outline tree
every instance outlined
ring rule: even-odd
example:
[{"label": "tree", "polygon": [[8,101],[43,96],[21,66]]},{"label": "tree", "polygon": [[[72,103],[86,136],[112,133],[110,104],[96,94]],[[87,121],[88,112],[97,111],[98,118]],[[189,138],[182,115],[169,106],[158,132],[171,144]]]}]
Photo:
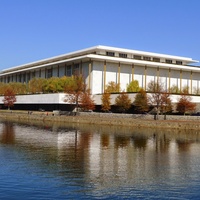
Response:
[{"label": "tree", "polygon": [[30,80],[28,84],[28,88],[29,92],[34,94],[37,93],[41,93],[45,92],[45,87],[47,84],[47,79],[41,78],[34,78]]},{"label": "tree", "polygon": [[15,94],[27,94],[27,84],[25,83],[15,82],[11,82],[6,85],[11,88],[12,88]]},{"label": "tree", "polygon": [[127,92],[139,92],[141,88],[139,86],[139,82],[136,80],[131,81],[128,85],[127,83]]},{"label": "tree", "polygon": [[167,112],[171,112],[172,110],[172,104],[170,96],[170,94],[166,92],[163,92],[162,96],[161,97],[161,105],[160,107],[161,113],[164,113],[164,119],[166,119],[166,116]]},{"label": "tree", "polygon": [[64,88],[66,93],[67,93],[65,97],[64,101],[72,104],[76,104],[75,105],[77,109],[79,107],[79,103],[81,95],[85,92],[86,88],[86,84],[84,82],[83,76],[81,75],[75,75],[71,77],[70,76],[68,82],[65,86],[65,88]]},{"label": "tree", "polygon": [[134,105],[136,110],[140,113],[147,112],[149,108],[148,101],[148,99],[147,94],[145,90],[142,89],[136,94],[135,99],[133,103]]},{"label": "tree", "polygon": [[192,102],[192,100],[191,95],[190,97],[188,93],[185,89],[181,95],[176,107],[176,110],[181,113],[185,115],[186,112],[191,112],[195,111],[196,107],[196,104]]},{"label": "tree", "polygon": [[9,109],[14,106],[15,101],[16,103],[16,98],[14,90],[10,87],[7,87],[4,93],[4,97],[2,101],[5,103],[3,104],[9,108],[7,109]]},{"label": "tree", "polygon": [[116,83],[112,81],[110,82],[106,85],[106,87],[105,91],[108,93],[119,93],[121,89],[120,88],[120,84],[118,83]]},{"label": "tree", "polygon": [[119,111],[122,112],[126,112],[131,106],[131,100],[128,95],[127,93],[123,92],[117,96],[115,100],[115,105],[118,106]]},{"label": "tree", "polygon": [[102,107],[101,110],[105,112],[108,112],[111,108],[111,100],[110,93],[108,93],[106,92],[102,94],[102,99],[101,97],[102,102],[102,106],[101,104]]},{"label": "tree", "polygon": [[149,103],[150,101],[152,105],[155,106],[157,112],[157,116],[156,118],[158,119],[159,112],[164,104],[163,100],[164,102],[165,100],[165,104],[170,102],[171,101],[166,101],[166,97],[169,98],[170,94],[168,97],[166,96],[167,92],[165,90],[163,84],[159,81],[161,80],[157,80],[157,82],[151,81],[149,82],[148,87],[148,91],[152,93],[149,96]]},{"label": "tree", "polygon": [[95,109],[95,105],[94,101],[91,96],[91,95],[89,88],[86,92],[82,93],[82,95],[80,97],[80,103],[79,101],[81,109],[84,111],[94,110]]},{"label": "tree", "polygon": [[174,85],[171,86],[173,87],[171,87],[169,92],[173,94],[179,94],[180,92],[180,88],[179,90],[178,86]]}]

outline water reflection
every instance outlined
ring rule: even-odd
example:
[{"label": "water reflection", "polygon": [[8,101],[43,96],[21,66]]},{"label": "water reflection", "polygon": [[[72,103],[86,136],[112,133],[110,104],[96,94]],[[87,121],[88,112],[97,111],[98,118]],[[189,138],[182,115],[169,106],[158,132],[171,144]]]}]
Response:
[{"label": "water reflection", "polygon": [[[155,190],[165,186],[172,187],[179,185],[185,189],[189,181],[193,181],[194,173],[199,173],[200,160],[198,154],[200,148],[199,143],[200,139],[199,132],[185,132],[161,130],[141,129],[116,127],[96,126],[61,124],[47,124],[39,123],[30,125],[8,122],[2,122],[0,125],[0,144],[5,144],[14,145],[17,151],[24,155],[30,170],[37,169],[43,173],[52,176],[73,180],[75,185],[92,186],[90,193],[101,196],[101,192],[109,189],[109,193],[118,188],[125,188],[129,193],[134,189],[140,190],[142,188],[148,190]],[[65,180],[62,184],[66,184]]]}]

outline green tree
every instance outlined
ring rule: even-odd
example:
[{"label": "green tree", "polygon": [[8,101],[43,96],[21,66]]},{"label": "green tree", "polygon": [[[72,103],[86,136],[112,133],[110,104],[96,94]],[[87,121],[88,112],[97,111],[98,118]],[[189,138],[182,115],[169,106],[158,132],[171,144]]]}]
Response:
[{"label": "green tree", "polygon": [[136,80],[131,81],[128,85],[127,83],[127,92],[139,92],[141,88],[139,86],[139,82]]},{"label": "green tree", "polygon": [[110,82],[106,85],[106,87],[105,92],[110,93],[119,93],[121,89],[120,88],[120,84],[118,83],[116,83],[112,81]]},{"label": "green tree", "polygon": [[133,103],[135,107],[135,110],[139,112],[140,113],[147,112],[149,108],[148,101],[148,99],[147,94],[145,90],[142,89],[136,94],[135,99]]},{"label": "green tree", "polygon": [[103,93],[101,98],[102,102],[101,109],[102,111],[107,112],[111,109],[111,100],[110,93],[106,92],[104,93]]},{"label": "green tree", "polygon": [[123,92],[117,96],[115,100],[115,105],[118,106],[118,110],[121,112],[126,112],[131,106],[131,100],[128,95],[127,93]]},{"label": "green tree", "polygon": [[27,94],[27,84],[25,83],[15,82],[11,82],[5,85],[7,85],[7,86],[12,88],[15,94]]},{"label": "green tree", "polygon": [[173,85],[172,86],[169,90],[170,93],[175,94],[179,94],[180,93],[180,89],[177,87],[179,86]]},{"label": "green tree", "polygon": [[47,84],[47,79],[41,78],[34,78],[30,80],[28,84],[28,88],[29,92],[34,94],[37,93],[44,93],[45,91],[45,87]]}]

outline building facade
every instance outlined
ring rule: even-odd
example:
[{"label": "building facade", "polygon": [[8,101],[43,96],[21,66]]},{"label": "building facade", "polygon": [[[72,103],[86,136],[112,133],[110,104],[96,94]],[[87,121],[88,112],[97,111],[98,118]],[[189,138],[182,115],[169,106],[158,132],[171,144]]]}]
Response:
[{"label": "building facade", "polygon": [[112,81],[116,83],[119,83],[122,91],[126,91],[127,84],[128,84],[133,80],[138,80],[139,86],[146,90],[147,86],[150,81],[156,81],[159,79],[167,90],[175,85],[180,90],[185,87],[189,87],[189,94],[197,94],[200,90],[200,68],[196,66],[192,66],[191,64],[198,62],[190,58],[170,55],[147,52],[126,49],[103,46],[96,46],[93,47],[54,57],[18,66],[1,71],[0,76],[0,81],[5,83],[14,82],[27,82],[35,77],[47,78],[54,77],[70,76],[76,72],[83,75],[88,88],[91,89],[92,94],[102,94],[104,91],[107,84]]},{"label": "building facade", "polygon": [[[101,105],[101,96],[104,92],[107,84],[112,81],[120,85],[121,91],[126,91],[127,86],[131,81],[136,80],[139,82],[139,86],[145,90],[147,90],[149,81],[157,82],[158,80],[162,83],[166,90],[170,92],[169,88],[176,87],[181,91],[182,89],[187,87],[191,95],[194,102],[200,105],[200,68],[191,64],[199,62],[190,58],[171,55],[132,50],[105,46],[96,46],[62,55],[6,69],[0,72],[0,81],[5,83],[14,82],[28,83],[33,78],[46,78],[67,76],[71,76],[76,73],[83,75],[86,84],[93,95],[96,105]],[[17,101],[14,107],[16,109],[24,109],[37,110],[41,108],[45,110],[54,110],[58,109],[62,110],[66,110],[70,109],[68,103],[64,101],[66,94],[62,93],[46,94],[22,95],[17,96]],[[180,95],[174,94],[171,97],[173,103],[176,103],[179,96]],[[111,96],[111,104],[115,104],[116,93]],[[128,96],[134,101],[136,93],[133,93]],[[3,106],[3,98],[1,95],[0,100],[0,106]]]}]

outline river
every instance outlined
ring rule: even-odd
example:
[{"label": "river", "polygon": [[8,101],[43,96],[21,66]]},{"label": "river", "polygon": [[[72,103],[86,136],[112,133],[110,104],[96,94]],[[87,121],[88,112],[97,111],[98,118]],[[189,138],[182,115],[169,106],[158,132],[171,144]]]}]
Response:
[{"label": "river", "polygon": [[80,125],[78,126],[58,124],[46,124],[40,123],[36,124],[32,122],[28,124],[5,121],[0,121],[0,197],[5,200],[20,199],[49,199],[138,199],[198,199],[200,195],[200,132],[194,131],[187,132],[181,131],[146,129],[126,128],[110,126],[96,126]]}]

